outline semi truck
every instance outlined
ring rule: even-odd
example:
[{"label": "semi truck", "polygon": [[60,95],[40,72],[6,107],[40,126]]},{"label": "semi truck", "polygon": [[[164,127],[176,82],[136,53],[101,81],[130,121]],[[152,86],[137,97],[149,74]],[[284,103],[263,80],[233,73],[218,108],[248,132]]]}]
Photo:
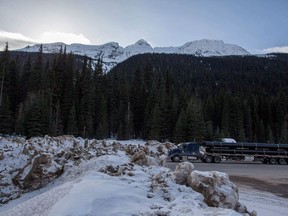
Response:
[{"label": "semi truck", "polygon": [[168,156],[172,161],[177,162],[181,161],[184,157],[198,159],[203,162],[210,163],[219,163],[223,160],[234,160],[243,161],[247,158],[252,158],[256,161],[261,161],[266,164],[282,164],[280,165],[288,164],[288,144],[262,143],[255,143],[237,142],[233,139],[229,138],[225,138],[219,141],[188,142],[179,144],[177,147],[172,149],[168,152]]}]

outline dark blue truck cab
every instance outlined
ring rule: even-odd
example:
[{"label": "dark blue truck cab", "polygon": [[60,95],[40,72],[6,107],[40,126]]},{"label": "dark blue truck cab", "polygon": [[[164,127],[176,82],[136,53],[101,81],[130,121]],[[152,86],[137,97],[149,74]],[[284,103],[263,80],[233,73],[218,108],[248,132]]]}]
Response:
[{"label": "dark blue truck cab", "polygon": [[200,150],[200,146],[198,143],[194,142],[185,142],[187,143],[182,143],[177,146],[177,148],[172,148],[174,149],[169,150],[168,155],[168,157],[170,157],[172,161],[177,162],[183,160],[183,156],[186,156],[191,158],[192,157],[196,159],[198,159],[201,157]]}]

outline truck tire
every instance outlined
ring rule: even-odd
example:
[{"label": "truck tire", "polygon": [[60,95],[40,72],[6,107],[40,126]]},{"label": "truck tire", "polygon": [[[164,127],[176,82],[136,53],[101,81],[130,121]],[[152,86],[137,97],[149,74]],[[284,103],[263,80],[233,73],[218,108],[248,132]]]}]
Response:
[{"label": "truck tire", "polygon": [[181,158],[179,155],[174,155],[172,158],[172,161],[174,162],[178,162],[182,159]]},{"label": "truck tire", "polygon": [[211,163],[213,160],[212,156],[206,156],[205,159],[206,164],[207,163]]},{"label": "truck tire", "polygon": [[277,164],[277,162],[276,158],[270,158],[269,160],[270,164],[274,164],[272,165]]},{"label": "truck tire", "polygon": [[286,162],[285,158],[280,158],[279,157],[278,162],[280,165],[285,165],[286,163]]},{"label": "truck tire", "polygon": [[221,161],[221,157],[220,156],[216,156],[213,158],[213,162],[216,163],[220,163]]}]

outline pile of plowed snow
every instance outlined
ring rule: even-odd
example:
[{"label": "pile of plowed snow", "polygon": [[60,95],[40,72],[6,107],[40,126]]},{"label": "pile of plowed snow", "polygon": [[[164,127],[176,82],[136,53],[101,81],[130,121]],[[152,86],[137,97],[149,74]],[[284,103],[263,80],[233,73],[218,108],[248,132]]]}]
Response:
[{"label": "pile of plowed snow", "polygon": [[[145,142],[141,140],[122,142],[76,138],[70,136],[52,137],[47,136],[43,138],[32,138],[28,140],[21,138],[6,138],[0,137],[0,180],[1,198],[0,215],[6,216],[13,215],[54,215],[168,215],[240,215],[233,208],[240,207],[238,202],[238,190],[234,184],[230,182],[228,176],[217,172],[209,173],[193,171],[193,165],[182,164],[178,170],[173,172],[164,166],[168,149],[174,144],[154,141]],[[201,194],[201,187],[210,187],[209,194]],[[223,199],[226,190],[228,194],[232,191],[235,197]],[[223,208],[209,206],[217,206],[216,201],[220,202]],[[213,205],[209,205],[208,198],[213,198]],[[185,179],[179,184],[179,175]],[[233,206],[226,204],[232,200]],[[217,188],[214,195],[213,187]],[[189,168],[187,173],[185,166]],[[203,182],[199,182],[200,177]]]}]

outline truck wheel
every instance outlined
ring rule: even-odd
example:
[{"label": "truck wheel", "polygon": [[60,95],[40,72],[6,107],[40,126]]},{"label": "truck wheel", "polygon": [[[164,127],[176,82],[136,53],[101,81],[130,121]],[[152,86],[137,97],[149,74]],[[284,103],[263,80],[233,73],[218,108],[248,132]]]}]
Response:
[{"label": "truck wheel", "polygon": [[220,163],[221,161],[221,157],[219,156],[215,156],[213,159],[214,163]]},{"label": "truck wheel", "polygon": [[210,163],[211,163],[213,158],[211,157],[213,156],[206,156],[205,161],[205,162]]},{"label": "truck wheel", "polygon": [[282,165],[286,164],[286,162],[285,158],[279,158],[278,161],[279,164]]},{"label": "truck wheel", "polygon": [[181,159],[182,158],[178,155],[176,155],[172,157],[172,161],[175,162],[179,162]]},{"label": "truck wheel", "polygon": [[277,162],[276,158],[270,158],[269,162],[271,163],[269,164],[277,164]]}]

